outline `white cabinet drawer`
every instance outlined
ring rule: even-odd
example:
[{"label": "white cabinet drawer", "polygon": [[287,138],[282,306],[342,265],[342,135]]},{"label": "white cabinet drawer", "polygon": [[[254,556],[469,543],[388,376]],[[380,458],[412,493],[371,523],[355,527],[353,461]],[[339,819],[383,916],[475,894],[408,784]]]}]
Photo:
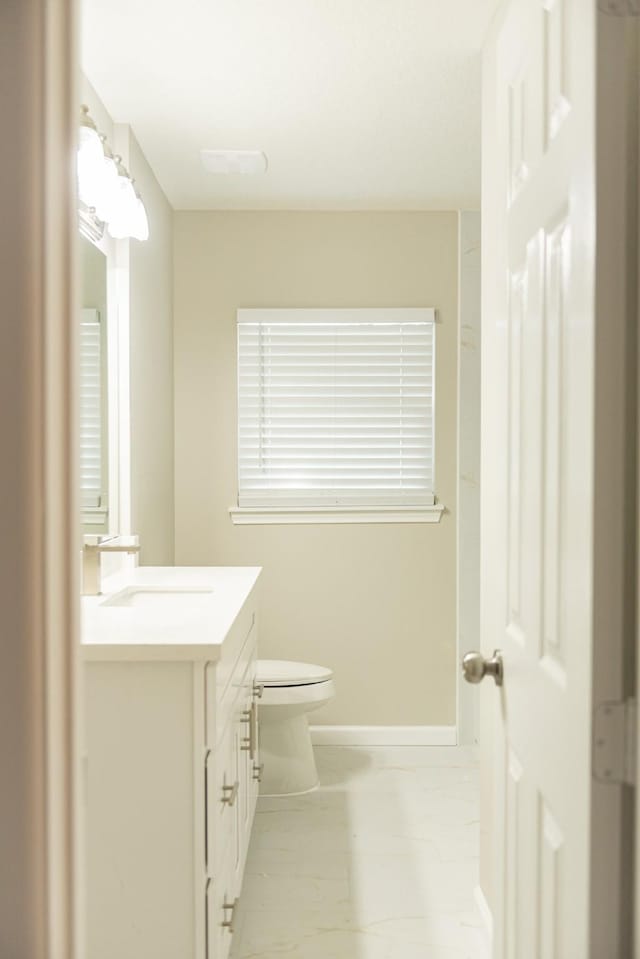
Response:
[{"label": "white cabinet drawer", "polygon": [[207,867],[209,875],[216,876],[221,862],[231,856],[234,870],[239,871],[244,863],[255,806],[256,782],[253,771],[258,762],[257,739],[257,712],[253,694],[253,685],[255,673],[255,650],[248,664],[240,687],[241,691],[234,704],[222,735],[215,748],[207,753],[206,801]]},{"label": "white cabinet drawer", "polygon": [[205,734],[207,747],[212,748],[216,745],[227,724],[228,718],[239,696],[246,693],[246,688],[242,685],[247,682],[246,676],[248,663],[254,657],[257,644],[257,626],[255,609],[244,619],[241,624],[236,623],[233,630],[237,632],[237,640],[234,644],[233,654],[223,658],[217,663],[208,663],[205,668],[205,693],[206,727]]},{"label": "white cabinet drawer", "polygon": [[[239,876],[243,873],[249,838],[253,821],[258,789],[258,775],[260,767],[258,724],[258,704],[254,695],[254,691],[257,655],[254,648],[248,664],[244,686],[242,720],[242,747],[240,761],[241,794],[239,809],[239,844],[236,868]],[[247,718],[254,725],[251,731]],[[246,748],[252,744],[252,749]]]},{"label": "white cabinet drawer", "polygon": [[234,874],[227,859],[224,863],[218,876],[208,880],[206,901],[207,959],[227,959],[233,939],[238,909],[238,890],[235,884]]},{"label": "white cabinet drawer", "polygon": [[216,877],[221,862],[229,853],[229,848],[236,848],[238,841],[239,810],[241,786],[240,765],[238,753],[238,737],[234,722],[229,722],[222,737],[215,750],[210,751],[207,756],[206,795],[206,812],[207,871],[210,876]]}]

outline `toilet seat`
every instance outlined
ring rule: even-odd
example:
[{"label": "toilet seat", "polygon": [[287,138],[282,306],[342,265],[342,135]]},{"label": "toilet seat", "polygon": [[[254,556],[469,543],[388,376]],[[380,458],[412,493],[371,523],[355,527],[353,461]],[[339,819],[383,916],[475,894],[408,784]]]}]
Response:
[{"label": "toilet seat", "polygon": [[263,692],[259,702],[259,713],[264,721],[266,708],[273,706],[304,706],[311,708],[313,704],[322,704],[327,702],[335,696],[335,686],[333,680],[287,686],[263,685]]},{"label": "toilet seat", "polygon": [[272,660],[258,660],[256,666],[256,682],[267,688],[307,686],[327,682],[333,678],[333,670],[317,665],[290,661]]}]

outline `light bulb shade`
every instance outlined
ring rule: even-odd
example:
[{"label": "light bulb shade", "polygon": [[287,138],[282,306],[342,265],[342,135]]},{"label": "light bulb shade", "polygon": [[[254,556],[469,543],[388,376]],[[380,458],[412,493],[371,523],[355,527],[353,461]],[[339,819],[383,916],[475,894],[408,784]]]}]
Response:
[{"label": "light bulb shade", "polygon": [[108,220],[108,231],[112,237],[118,239],[134,236],[134,227],[137,214],[137,204],[138,198],[130,178],[125,173],[119,173],[118,182],[114,197],[112,212]]},{"label": "light bulb shade", "polygon": [[146,210],[140,197],[137,196],[136,208],[133,225],[133,231],[132,236],[139,241],[146,241],[149,237],[149,225]]},{"label": "light bulb shade", "polygon": [[101,221],[106,222],[110,219],[115,204],[119,178],[116,164],[112,157],[103,154],[101,176],[101,184],[97,201],[94,205],[96,210],[96,214]]},{"label": "light bulb shade", "polygon": [[78,187],[79,198],[86,206],[95,208],[101,199],[103,186],[103,175],[104,153],[102,143],[97,132],[90,127],[81,125],[80,129],[77,159]]}]

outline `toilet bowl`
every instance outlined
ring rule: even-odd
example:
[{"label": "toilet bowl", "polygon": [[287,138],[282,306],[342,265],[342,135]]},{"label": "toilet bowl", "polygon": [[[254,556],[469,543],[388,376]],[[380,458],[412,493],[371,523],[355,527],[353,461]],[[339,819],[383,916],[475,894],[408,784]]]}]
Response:
[{"label": "toilet bowl", "polygon": [[258,660],[256,672],[256,683],[263,689],[259,705],[260,751],[263,767],[260,796],[281,796],[301,794],[312,791],[319,783],[312,743],[308,726],[307,714],[327,703],[336,694],[331,669],[311,664],[276,660]]}]

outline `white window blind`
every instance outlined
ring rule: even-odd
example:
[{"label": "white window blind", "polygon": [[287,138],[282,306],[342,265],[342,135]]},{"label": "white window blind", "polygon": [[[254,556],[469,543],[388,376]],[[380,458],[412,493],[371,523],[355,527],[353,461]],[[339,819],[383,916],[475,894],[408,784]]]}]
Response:
[{"label": "white window blind", "polygon": [[434,433],[434,309],[238,310],[238,346],[239,506],[342,506],[433,505]]},{"label": "white window blind", "polygon": [[99,312],[94,309],[82,309],[80,331],[80,384],[79,388],[80,410],[80,481],[81,503],[83,508],[100,508],[103,489],[103,443],[102,428],[103,422],[102,399],[102,338]]}]

